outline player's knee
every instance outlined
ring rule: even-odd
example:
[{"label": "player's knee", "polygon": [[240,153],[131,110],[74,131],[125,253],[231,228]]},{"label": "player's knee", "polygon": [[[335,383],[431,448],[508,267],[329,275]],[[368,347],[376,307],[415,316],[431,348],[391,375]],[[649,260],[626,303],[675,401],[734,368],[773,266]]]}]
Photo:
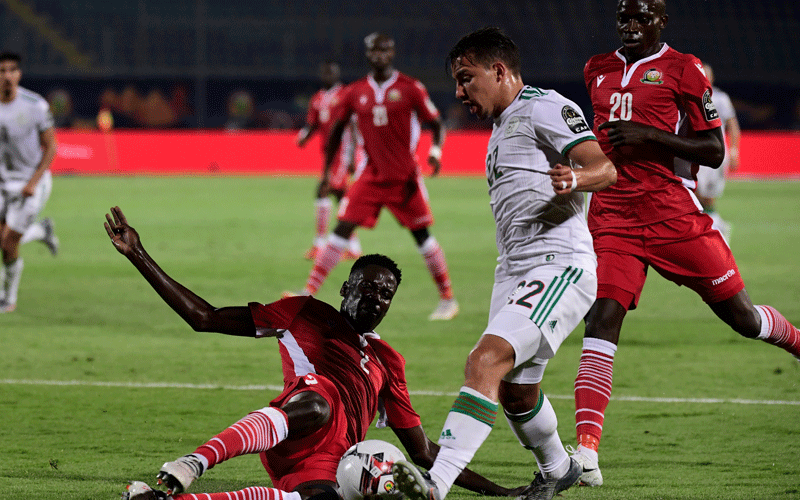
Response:
[{"label": "player's knee", "polygon": [[500,385],[499,400],[505,410],[508,414],[517,415],[527,413],[536,407],[540,396],[539,384],[514,384],[503,381]]},{"label": "player's knee", "polygon": [[310,434],[318,430],[328,423],[331,417],[331,408],[327,401],[320,395],[314,392],[308,391],[304,391],[294,396],[281,408],[287,415],[289,434],[290,437],[302,437]]}]

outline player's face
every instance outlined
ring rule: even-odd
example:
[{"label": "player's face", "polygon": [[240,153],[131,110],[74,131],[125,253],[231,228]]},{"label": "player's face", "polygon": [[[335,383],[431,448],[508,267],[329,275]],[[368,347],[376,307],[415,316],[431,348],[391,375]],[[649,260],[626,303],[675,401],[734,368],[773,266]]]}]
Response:
[{"label": "player's face", "polygon": [[618,3],[616,25],[618,34],[623,44],[623,51],[627,58],[637,60],[651,55],[660,50],[660,34],[666,23],[668,17],[664,14],[660,14],[661,10],[657,0],[622,0]]},{"label": "player's face", "polygon": [[369,265],[362,269],[356,270],[342,286],[340,293],[343,298],[341,310],[349,319],[354,327],[361,333],[372,331],[380,323],[387,313],[397,289],[397,282],[392,272],[381,266]]},{"label": "player's face", "polygon": [[381,71],[391,66],[395,55],[394,43],[392,40],[378,39],[368,48],[366,55],[371,67],[375,70]]},{"label": "player's face", "polygon": [[21,77],[21,71],[17,62],[9,60],[0,62],[0,92],[6,96],[15,92],[19,84]]},{"label": "player's face", "polygon": [[463,56],[456,59],[452,66],[452,74],[456,82],[456,98],[469,108],[470,112],[482,119],[498,114],[496,103],[500,87],[500,82],[494,67],[487,67],[481,63],[475,64],[469,56]]},{"label": "player's face", "polygon": [[340,69],[338,64],[333,64],[329,63],[327,64],[323,64],[320,69],[320,78],[322,82],[325,87],[330,88],[339,81],[340,77]]}]

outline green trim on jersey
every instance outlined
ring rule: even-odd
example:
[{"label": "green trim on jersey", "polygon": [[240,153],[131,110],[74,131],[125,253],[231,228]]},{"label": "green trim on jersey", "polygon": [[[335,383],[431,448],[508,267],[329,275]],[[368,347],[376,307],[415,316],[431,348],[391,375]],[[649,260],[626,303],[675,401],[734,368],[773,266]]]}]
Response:
[{"label": "green trim on jersey", "polygon": [[550,93],[536,87],[525,87],[520,93],[519,100],[529,100],[535,97],[541,97]]},{"label": "green trim on jersey", "polygon": [[584,272],[583,269],[568,266],[561,276],[555,276],[529,318],[540,328],[541,328],[569,285],[577,283]]},{"label": "green trim on jersey", "polygon": [[561,153],[565,158],[570,149],[576,145],[580,143],[588,140],[592,140],[597,141],[596,137],[594,135],[582,137],[568,144],[563,148]]}]

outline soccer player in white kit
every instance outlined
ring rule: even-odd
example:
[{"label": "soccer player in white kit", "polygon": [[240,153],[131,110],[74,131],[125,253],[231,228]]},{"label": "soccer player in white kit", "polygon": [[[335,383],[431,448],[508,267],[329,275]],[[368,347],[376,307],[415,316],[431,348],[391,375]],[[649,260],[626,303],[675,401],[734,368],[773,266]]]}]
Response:
[{"label": "soccer player in white kit", "polygon": [[21,76],[20,55],[4,51],[0,56],[0,245],[3,265],[0,271],[0,313],[12,312],[16,308],[17,294],[24,262],[19,256],[20,243],[39,238],[48,245],[53,253],[57,246],[51,223],[36,220],[50,195],[52,181],[49,168],[56,154],[56,142],[53,119],[47,101],[39,95],[19,86]]},{"label": "soccer player in white kit", "polygon": [[721,232],[726,241],[730,246],[731,225],[722,218],[716,209],[716,199],[723,194],[727,174],[736,170],[739,165],[739,148],[741,131],[734,107],[727,93],[714,86],[714,73],[710,65],[704,62],[703,67],[707,78],[712,85],[712,96],[714,105],[717,109],[722,126],[723,137],[725,138],[725,158],[718,169],[700,165],[697,175],[697,185],[695,193],[704,210],[713,220],[712,228],[716,229]]},{"label": "soccer player in white kit", "polygon": [[454,481],[490,433],[501,402],[507,420],[522,445],[532,451],[539,468],[533,482],[521,493],[524,500],[549,499],[578,481],[582,468],[569,457],[558,436],[556,414],[540,387],[547,362],[589,310],[596,296],[596,260],[584,213],[584,195],[578,191],[598,191],[616,182],[616,168],[602,152],[578,106],[554,91],[524,85],[520,76],[521,62],[517,46],[498,28],[485,28],[461,38],[448,57],[456,84],[456,95],[476,116],[495,120],[485,163],[490,201],[497,228],[498,261],[490,307],[489,324],[466,361],[465,382],[445,422],[439,442],[440,450],[428,476],[407,462],[400,462],[394,467],[395,483],[412,500],[443,500]]}]

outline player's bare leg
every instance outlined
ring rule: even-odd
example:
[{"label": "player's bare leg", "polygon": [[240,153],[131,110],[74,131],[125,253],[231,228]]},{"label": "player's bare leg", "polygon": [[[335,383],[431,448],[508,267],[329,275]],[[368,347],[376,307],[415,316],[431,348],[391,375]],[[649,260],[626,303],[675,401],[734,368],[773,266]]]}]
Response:
[{"label": "player's bare leg", "polygon": [[0,303],[0,313],[7,313],[12,312],[16,309],[18,290],[24,265],[23,261],[19,256],[19,246],[22,235],[19,233],[10,229],[6,225],[2,235],[2,258],[4,270],[4,274],[2,300]]}]

